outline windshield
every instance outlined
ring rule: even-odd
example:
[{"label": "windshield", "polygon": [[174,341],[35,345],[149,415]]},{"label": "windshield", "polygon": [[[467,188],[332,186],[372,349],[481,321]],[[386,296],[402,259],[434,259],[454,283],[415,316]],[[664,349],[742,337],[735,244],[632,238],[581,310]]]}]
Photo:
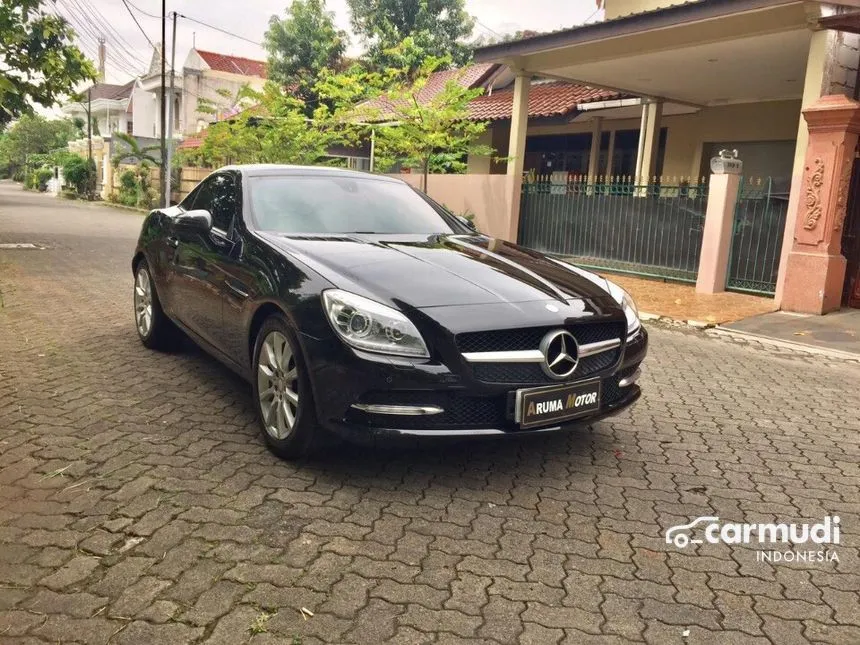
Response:
[{"label": "windshield", "polygon": [[282,176],[252,177],[249,182],[252,217],[257,230],[285,233],[320,234],[370,233],[381,234],[434,234],[455,232],[436,210],[405,183],[338,176]]}]

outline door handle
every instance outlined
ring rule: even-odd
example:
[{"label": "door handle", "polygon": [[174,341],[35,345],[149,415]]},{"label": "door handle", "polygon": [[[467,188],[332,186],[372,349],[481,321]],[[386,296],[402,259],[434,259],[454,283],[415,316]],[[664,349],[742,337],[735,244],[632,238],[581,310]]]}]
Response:
[{"label": "door handle", "polygon": [[229,290],[233,292],[236,295],[242,298],[246,298],[250,295],[230,279],[225,280],[225,284]]}]

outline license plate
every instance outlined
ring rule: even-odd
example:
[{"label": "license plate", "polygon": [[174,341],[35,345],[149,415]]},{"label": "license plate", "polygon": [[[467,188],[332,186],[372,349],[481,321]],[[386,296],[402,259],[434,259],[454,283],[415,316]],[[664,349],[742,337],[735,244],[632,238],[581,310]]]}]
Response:
[{"label": "license plate", "polygon": [[601,399],[601,379],[592,380],[564,385],[518,390],[516,396],[515,419],[523,429],[568,420],[599,410]]}]

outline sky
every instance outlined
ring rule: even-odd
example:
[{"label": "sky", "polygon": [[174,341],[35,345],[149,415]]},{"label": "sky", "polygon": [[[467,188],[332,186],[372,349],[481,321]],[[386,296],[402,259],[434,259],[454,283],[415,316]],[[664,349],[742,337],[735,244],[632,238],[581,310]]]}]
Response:
[{"label": "sky", "polygon": [[[127,0],[130,9],[125,6],[123,0],[56,0],[56,11],[71,21],[79,33],[79,45],[88,56],[97,61],[96,39],[102,35],[106,38],[108,51],[107,82],[123,83],[144,72],[152,56],[152,44],[161,40],[161,0]],[[167,12],[174,11],[234,34],[230,35],[180,17],[177,26],[176,66],[179,70],[193,43],[200,49],[264,60],[266,54],[260,45],[270,17],[275,14],[282,17],[291,0],[167,0]],[[600,19],[595,0],[466,0],[466,10],[478,20],[474,36],[500,34],[525,29],[545,32]],[[328,9],[334,12],[337,25],[349,33],[349,15],[346,0],[327,0]],[[353,36],[348,55],[358,55],[361,51],[361,42]],[[171,25],[168,21],[167,41],[171,38]],[[140,23],[139,29],[130,14]]]}]

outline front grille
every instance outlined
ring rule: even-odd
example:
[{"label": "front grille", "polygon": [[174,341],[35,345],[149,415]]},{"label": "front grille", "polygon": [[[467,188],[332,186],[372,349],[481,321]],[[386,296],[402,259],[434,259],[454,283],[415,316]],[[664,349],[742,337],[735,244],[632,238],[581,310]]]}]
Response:
[{"label": "front grille", "polygon": [[347,415],[347,422],[367,425],[371,427],[393,427],[407,429],[438,428],[442,429],[501,428],[508,424],[508,399],[507,394],[489,397],[480,397],[461,395],[455,392],[415,391],[396,391],[390,392],[380,391],[366,394],[361,399],[362,403],[405,405],[437,405],[445,410],[441,414],[422,416],[402,416],[371,414],[351,408]]},{"label": "front grille", "polygon": [[[550,331],[562,328],[562,326],[546,326],[520,329],[498,330],[479,332],[469,332],[458,334],[455,339],[459,350],[463,353],[498,351],[517,351],[538,349],[544,336]],[[625,331],[625,323],[608,322],[610,323],[581,323],[564,326],[576,338],[578,345],[587,344],[615,338],[620,339]]]},{"label": "front grille", "polygon": [[[472,373],[477,380],[488,383],[529,384],[556,383],[558,381],[547,376],[543,371],[540,363],[470,363]],[[619,349],[585,357],[580,360],[575,373],[570,380],[580,379],[593,375],[610,368],[617,362],[619,355]]]}]

